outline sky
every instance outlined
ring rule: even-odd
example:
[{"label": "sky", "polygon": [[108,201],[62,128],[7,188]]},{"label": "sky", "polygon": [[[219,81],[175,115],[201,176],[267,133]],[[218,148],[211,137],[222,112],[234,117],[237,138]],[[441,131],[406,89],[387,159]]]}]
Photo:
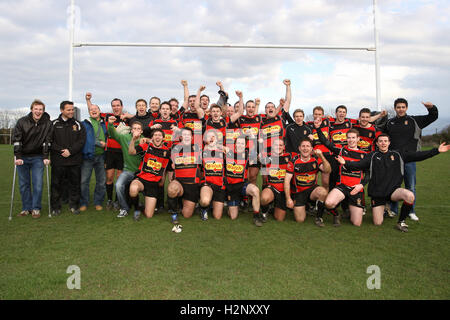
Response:
[{"label": "sky", "polygon": [[[216,81],[222,81],[232,103],[237,101],[235,90],[242,90],[245,100],[261,98],[261,112],[268,101],[277,102],[286,95],[283,79],[291,79],[292,96],[291,111],[300,107],[310,115],[314,106],[321,105],[330,115],[339,104],[347,105],[349,117],[356,117],[363,106],[376,110],[375,69],[375,55],[373,51],[265,49],[181,48],[112,47],[82,47],[74,49],[73,100],[82,111],[82,118],[88,117],[84,97],[86,91],[93,93],[92,101],[100,106],[103,112],[110,111],[110,101],[117,97],[122,99],[126,110],[133,114],[136,99],[158,96],[163,101],[175,97],[182,103],[183,91],[180,80],[188,80],[190,94],[195,94],[200,85],[206,85],[205,92],[214,103],[218,99]],[[298,0],[284,1],[218,0],[212,1],[76,0],[75,42],[125,42],[313,45],[374,47],[372,0]],[[448,87],[450,80],[450,2],[423,0],[378,0],[378,15],[381,109],[392,109],[394,100],[401,96],[409,101],[408,115],[420,115],[428,112],[421,102],[430,101],[439,108],[439,119],[424,130],[424,134],[433,133],[450,124],[450,91]],[[58,117],[60,102],[69,98],[69,0],[0,0],[0,109],[28,108],[34,99],[41,99],[52,118]]]}]

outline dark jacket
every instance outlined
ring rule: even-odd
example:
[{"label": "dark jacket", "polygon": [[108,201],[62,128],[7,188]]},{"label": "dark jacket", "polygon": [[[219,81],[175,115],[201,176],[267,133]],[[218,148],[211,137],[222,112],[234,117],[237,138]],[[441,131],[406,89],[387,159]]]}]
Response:
[{"label": "dark jacket", "polygon": [[[52,121],[53,125],[53,129],[51,151],[51,157],[52,165],[59,166],[64,166],[81,165],[83,159],[82,156],[82,150],[86,140],[86,131],[79,121],[72,118],[64,121],[61,115],[58,118]],[[71,155],[66,158],[61,155],[63,149],[68,149]]]},{"label": "dark jacket", "polygon": [[[93,159],[95,154],[96,142],[96,135],[90,119],[88,118],[83,121],[82,124],[84,127],[86,131],[86,140],[82,150],[83,158],[84,159]],[[107,136],[107,131],[105,122],[101,118],[100,125],[100,126],[104,133],[105,139]]]},{"label": "dark jacket", "polygon": [[404,162],[412,162],[425,160],[439,154],[439,150],[435,148],[428,151],[414,152],[401,152],[389,150],[385,153],[378,151],[374,151],[368,154],[360,162],[352,161],[347,161],[345,165],[346,168],[352,170],[360,170],[369,169],[369,182],[368,193],[371,198],[384,198],[390,196],[396,189],[401,187],[404,173]]},{"label": "dark jacket", "polygon": [[48,159],[49,149],[51,143],[52,131],[52,123],[50,120],[50,116],[45,111],[41,118],[37,123],[33,118],[31,111],[28,115],[19,119],[16,124],[13,131],[12,140],[14,147],[14,154],[18,160],[24,157],[29,157],[43,155],[45,159]]},{"label": "dark jacket", "polygon": [[295,123],[291,123],[286,127],[285,142],[286,151],[290,153],[294,153],[292,152],[298,153],[299,151],[300,140],[312,134],[312,128],[305,124],[304,122],[302,126],[300,126],[294,122]]},{"label": "dark jacket", "polygon": [[402,117],[395,117],[388,120],[383,131],[389,135],[391,143],[389,149],[408,152],[420,151],[421,147],[420,140],[423,127],[424,128],[433,122],[438,118],[438,110],[436,106],[434,106],[428,110],[428,115],[416,116],[412,116],[406,115]]},{"label": "dark jacket", "polygon": [[150,122],[155,119],[150,111],[148,111],[144,116],[140,116],[137,114],[128,120],[128,125],[131,126],[132,126],[133,122],[138,121],[142,123],[144,129],[148,127]]}]

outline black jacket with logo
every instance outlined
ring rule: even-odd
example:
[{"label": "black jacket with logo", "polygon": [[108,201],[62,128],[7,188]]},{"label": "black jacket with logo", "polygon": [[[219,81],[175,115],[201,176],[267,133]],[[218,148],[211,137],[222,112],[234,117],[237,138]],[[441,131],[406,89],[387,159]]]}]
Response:
[{"label": "black jacket with logo", "polygon": [[295,152],[296,153],[300,152],[298,148],[301,140],[302,139],[309,136],[309,135],[313,134],[312,128],[305,123],[301,126],[294,122],[295,123],[290,123],[286,128],[285,143],[285,148],[287,152],[291,153]]},{"label": "black jacket with logo", "polygon": [[16,124],[13,131],[12,140],[14,147],[14,154],[18,160],[24,157],[29,157],[43,155],[45,159],[48,159],[49,150],[52,134],[52,123],[50,120],[50,116],[45,112],[37,123],[33,118],[31,111],[28,115],[19,119]]},{"label": "black jacket with logo", "polygon": [[388,120],[383,131],[387,133],[390,137],[391,144],[390,145],[390,149],[405,152],[409,152],[420,151],[421,147],[420,142],[422,129],[424,128],[433,122],[438,118],[438,110],[436,106],[434,106],[428,110],[428,115],[414,116],[406,115],[402,117],[395,117]]},{"label": "black jacket with logo", "polygon": [[[51,157],[52,165],[59,166],[64,166],[81,165],[83,159],[82,154],[82,150],[86,140],[86,131],[83,125],[73,118],[64,120],[61,115],[58,118],[52,121],[53,125],[53,129],[51,151]],[[61,155],[63,149],[68,149],[71,155],[66,158]]]}]

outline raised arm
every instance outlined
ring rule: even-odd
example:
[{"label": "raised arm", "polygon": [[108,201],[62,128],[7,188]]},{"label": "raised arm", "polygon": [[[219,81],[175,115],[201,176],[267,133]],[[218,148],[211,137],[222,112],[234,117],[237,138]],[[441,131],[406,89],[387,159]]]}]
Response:
[{"label": "raised arm", "polygon": [[284,111],[287,113],[289,112],[289,110],[291,102],[291,81],[288,79],[286,79],[282,82],[285,84],[286,88],[285,102],[283,106]]},{"label": "raised arm", "polygon": [[202,86],[200,86],[197,92],[195,100],[194,107],[199,119],[203,119],[204,117],[204,111],[200,106],[200,98],[201,94],[205,89],[206,88],[203,84]]},{"label": "raised arm", "polygon": [[243,101],[243,95],[241,91],[236,91],[236,94],[239,98],[239,102],[238,107],[239,105],[238,111],[233,114],[230,118],[230,122],[233,123],[243,115],[244,104]]},{"label": "raised arm", "polygon": [[426,107],[428,111],[428,115],[418,116],[412,116],[416,121],[419,127],[419,128],[423,129],[424,128],[433,122],[438,119],[438,110],[436,106],[433,103],[429,102],[422,102],[422,104]]},{"label": "raised arm", "polygon": [[107,132],[109,136],[110,137],[115,140],[119,139],[118,138],[118,134],[114,126],[114,122],[116,121],[116,117],[112,116],[109,116],[108,119]]},{"label": "raised arm", "polygon": [[183,87],[184,93],[184,101],[182,106],[186,111],[188,108],[189,92],[188,88],[188,84],[187,80],[181,80],[181,83]]},{"label": "raised arm", "polygon": [[135,146],[136,140],[137,142],[140,137],[140,134],[137,132],[133,131],[132,139],[131,140],[129,144],[128,153],[131,155],[135,155],[137,154]]},{"label": "raised arm", "polygon": [[217,102],[217,106],[218,104],[221,108],[222,107],[227,104],[228,99],[228,95],[224,90],[224,89],[223,85],[221,81],[217,81],[216,84],[219,88],[218,94],[219,92],[219,98]]},{"label": "raised arm", "polygon": [[88,92],[85,95],[86,102],[87,104],[88,110],[89,112],[91,105],[92,107],[91,97],[92,99],[92,93]]}]

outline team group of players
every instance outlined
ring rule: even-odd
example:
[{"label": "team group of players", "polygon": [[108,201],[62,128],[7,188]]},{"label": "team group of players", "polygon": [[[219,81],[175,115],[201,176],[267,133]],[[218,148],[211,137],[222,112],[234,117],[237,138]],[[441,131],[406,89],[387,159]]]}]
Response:
[{"label": "team group of players", "polygon": [[[415,163],[449,150],[450,146],[444,144],[427,151],[419,151],[421,130],[439,117],[437,107],[429,102],[424,103],[429,115],[407,116],[408,101],[401,98],[394,101],[395,117],[388,119],[385,111],[373,114],[366,107],[360,110],[358,119],[347,119],[347,108],[341,105],[336,108],[334,118],[326,115],[320,105],[313,109],[313,121],[305,122],[305,112],[298,108],[290,116],[291,94],[291,81],[283,80],[287,93],[278,103],[267,102],[263,114],[258,113],[260,99],[244,101],[243,93],[236,90],[237,102],[233,104],[227,103],[230,99],[221,82],[217,82],[219,99],[211,105],[202,85],[195,94],[190,96],[187,81],[183,80],[184,100],[182,107],[175,98],[163,102],[158,98],[136,100],[136,114],[124,113],[122,101],[116,98],[111,101],[111,113],[102,113],[99,106],[92,103],[92,93],[85,93],[90,117],[81,122],[74,119],[73,101],[62,101],[60,107],[61,113],[57,119],[51,121],[41,100],[32,101],[30,114],[18,120],[13,133],[14,154],[22,200],[22,211],[19,215],[40,218],[43,169],[51,163],[51,196],[49,209],[52,215],[60,215],[64,191],[68,191],[69,210],[75,214],[86,210],[89,203],[91,174],[95,170],[96,184],[93,198],[96,211],[103,210],[105,193],[107,197],[107,209],[115,208],[119,210],[118,217],[125,217],[133,210],[133,218],[138,221],[142,211],[148,219],[158,210],[164,207],[164,198],[174,224],[178,225],[179,214],[188,219],[199,208],[201,220],[207,220],[209,214],[219,220],[226,211],[232,220],[238,217],[240,207],[251,207],[255,226],[262,226],[271,211],[276,220],[283,221],[290,208],[296,222],[304,222],[308,211],[315,217],[315,225],[324,227],[323,216],[326,211],[333,215],[333,225],[340,226],[340,216],[336,208],[340,205],[355,226],[360,226],[365,212],[364,186],[367,182],[374,224],[382,225],[387,202],[398,216],[397,230],[407,232],[406,217],[417,220],[414,210],[415,192]],[[139,201],[140,192],[144,194],[145,202],[143,208]],[[404,201],[399,213],[395,206],[398,201]],[[262,179],[261,190],[256,182],[259,175]],[[113,202],[114,186],[117,200]],[[406,188],[400,188],[404,179]],[[164,184],[168,181],[166,195]]]},{"label": "team group of players", "polygon": [[[125,190],[129,206],[120,210],[119,217],[125,217],[134,206],[134,219],[140,219],[139,192],[145,195],[144,215],[151,218],[155,211],[164,206],[164,183],[168,178],[167,203],[173,224],[177,224],[180,212],[185,218],[191,217],[199,206],[201,220],[207,220],[209,210],[215,219],[221,219],[226,205],[230,219],[237,219],[240,205],[251,203],[254,225],[262,226],[272,205],[275,220],[284,220],[288,209],[292,209],[295,220],[301,222],[305,221],[308,206],[315,209],[315,225],[324,227],[323,215],[326,210],[333,215],[333,225],[340,225],[340,216],[336,208],[341,204],[344,211],[349,212],[351,223],[360,227],[365,210],[364,185],[369,182],[369,194],[372,200],[373,222],[378,225],[383,222],[385,204],[389,201],[404,201],[396,229],[408,231],[405,219],[413,207],[414,193],[401,187],[403,162],[422,160],[448,150],[448,146],[441,145],[439,149],[407,155],[389,152],[390,137],[372,124],[386,115],[385,110],[372,117],[370,109],[361,108],[358,119],[347,119],[347,107],[337,106],[335,118],[325,116],[323,108],[319,106],[313,109],[314,121],[305,122],[304,110],[296,109],[292,118],[289,113],[291,98],[291,85],[289,80],[283,80],[287,93],[277,106],[272,101],[265,104],[265,114],[258,114],[260,99],[244,101],[242,92],[236,91],[238,101],[233,105],[228,103],[229,97],[221,83],[217,81],[219,97],[217,103],[210,104],[210,98],[202,93],[206,87],[201,86],[195,95],[189,95],[187,80],[181,82],[184,89],[184,103],[180,109],[177,99],[161,102],[159,98],[152,97],[149,112],[146,101],[141,99],[136,102],[136,116],[123,112],[121,100],[111,112],[102,115],[107,125],[109,135],[106,145],[106,171],[122,170],[127,161],[140,161],[139,168],[128,180],[129,186]],[[89,108],[97,107],[91,103],[92,93],[85,95]],[[257,186],[257,174],[262,176],[262,189]],[[384,155],[386,160],[383,166],[376,163]],[[317,184],[320,171],[321,183]]]}]

